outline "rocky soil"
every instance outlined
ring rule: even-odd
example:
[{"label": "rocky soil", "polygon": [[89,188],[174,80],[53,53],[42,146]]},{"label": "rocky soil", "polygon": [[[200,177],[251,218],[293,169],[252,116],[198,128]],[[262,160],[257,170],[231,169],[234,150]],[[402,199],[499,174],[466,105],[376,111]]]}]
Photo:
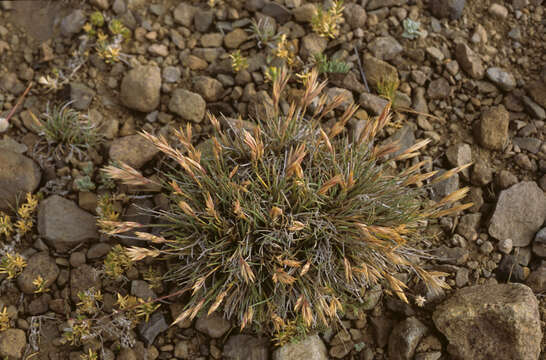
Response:
[{"label": "rocky soil", "polygon": [[[0,357],[11,359],[79,359],[91,349],[99,350],[100,359],[273,359],[277,360],[376,359],[436,360],[441,359],[545,359],[546,283],[546,39],[545,6],[542,0],[378,0],[346,0],[341,34],[335,39],[322,38],[312,32],[309,23],[319,2],[300,0],[223,0],[210,7],[207,1],[144,0],[91,0],[87,1],[0,1],[0,116],[5,118],[31,81],[35,84],[8,122],[0,121],[0,209],[9,212],[21,192],[41,192],[44,196],[37,209],[37,225],[33,233],[15,243],[4,239],[5,249],[14,246],[29,264],[16,280],[3,279],[0,286],[0,305],[6,308],[13,326],[0,333]],[[387,102],[376,92],[380,80],[389,76],[399,79],[393,126],[383,135],[387,142],[397,138],[405,148],[424,138],[433,139],[418,160],[431,160],[431,169],[445,170],[473,161],[472,167],[436,186],[430,197],[436,200],[462,186],[470,186],[469,200],[475,205],[456,216],[443,218],[426,228],[435,240],[422,246],[436,253],[427,268],[448,273],[451,289],[439,295],[414,287],[410,293],[424,297],[424,304],[407,304],[371,288],[363,313],[346,315],[347,331],[321,333],[279,348],[269,339],[250,332],[241,332],[228,321],[215,315],[168,327],[183,304],[171,300],[136,329],[134,347],[125,349],[117,339],[94,339],[79,347],[61,344],[62,330],[76,307],[78,291],[93,287],[104,292],[104,311],[110,311],[117,291],[146,298],[168,294],[169,283],[152,290],[143,276],[146,267],[131,268],[124,282],[113,284],[100,276],[104,258],[115,242],[99,234],[96,223],[97,199],[103,188],[82,190],[77,181],[86,175],[99,186],[99,168],[120,159],[152,176],[158,160],[157,151],[136,134],[142,130],[168,136],[170,129],[192,123],[196,144],[205,141],[211,129],[205,111],[249,120],[270,89],[263,72],[269,61],[264,50],[248,30],[252,20],[267,21],[275,32],[287,33],[304,65],[318,52],[348,63],[351,69],[347,74],[329,74],[328,94],[344,92],[364,110],[351,120],[349,130],[357,136],[368,115],[377,115]],[[31,116],[44,113],[49,105],[68,101],[98,126],[106,141],[81,156],[54,157],[45,146]],[[107,19],[118,18],[131,30],[131,39],[123,45],[121,61],[108,64],[93,51],[81,52],[87,16],[98,9]],[[148,196],[128,187],[118,187],[130,200],[119,204],[124,219],[145,222],[137,206],[160,205],[161,195]],[[248,69],[234,72],[229,55],[237,49],[248,58]],[[420,33],[414,40],[402,36],[406,18],[420,23]],[[39,84],[39,78],[56,73],[61,72],[56,90]],[[35,295],[33,282],[40,273],[51,291]]]}]

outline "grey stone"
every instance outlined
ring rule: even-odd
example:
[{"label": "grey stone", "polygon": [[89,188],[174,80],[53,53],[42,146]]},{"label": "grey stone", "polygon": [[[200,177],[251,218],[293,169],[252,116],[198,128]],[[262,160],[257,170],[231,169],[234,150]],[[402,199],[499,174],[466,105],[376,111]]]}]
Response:
[{"label": "grey stone", "polygon": [[482,114],[479,126],[479,138],[482,146],[488,149],[495,150],[502,150],[507,142],[508,138],[509,114],[504,107],[504,106],[500,105],[483,112]]},{"label": "grey stone", "polygon": [[82,243],[99,238],[97,230],[95,217],[91,214],[79,208],[74,202],[57,195],[52,195],[41,202],[38,207],[38,231],[48,244],[53,247],[59,252],[65,252]]},{"label": "grey stone", "polygon": [[[459,143],[449,147],[446,151],[446,155],[447,159],[451,166],[458,167],[472,162],[472,154],[470,145],[463,143]],[[468,179],[469,172],[468,168],[460,172]]]},{"label": "grey stone", "polygon": [[526,89],[530,97],[539,105],[543,108],[546,108],[546,82],[544,81],[535,81],[531,82],[526,85]]},{"label": "grey stone", "polygon": [[195,91],[199,94],[207,101],[213,102],[219,100],[224,90],[222,83],[216,79],[208,76],[197,76],[192,79],[193,83],[193,87]]},{"label": "grey stone", "polygon": [[359,105],[364,109],[372,114],[376,116],[381,114],[388,102],[387,100],[381,97],[365,92],[360,94],[359,101]]},{"label": "grey stone", "polygon": [[385,144],[396,142],[398,149],[397,151],[393,153],[390,157],[392,158],[397,156],[410,147],[415,144],[415,136],[413,128],[408,124],[407,124],[397,131],[391,136],[384,141]]},{"label": "grey stone", "polygon": [[538,360],[542,335],[537,300],[530,288],[521,284],[495,284],[474,286],[457,290],[453,296],[436,308],[433,314],[433,320],[436,326],[446,337],[450,343],[447,348],[454,358],[481,360],[497,359],[502,360]]},{"label": "grey stone", "polygon": [[469,255],[468,249],[460,247],[455,247],[451,248],[444,245],[440,246],[442,247],[437,248],[434,252],[440,262],[449,264],[454,265],[461,265],[465,264],[468,259]]},{"label": "grey stone", "polygon": [[332,101],[336,96],[342,96],[343,100],[340,104],[338,108],[339,109],[345,111],[350,105],[354,103],[354,100],[352,92],[346,89],[337,87],[333,87],[335,88],[330,88],[326,91],[326,95],[328,99],[328,101]]},{"label": "grey stone", "polygon": [[456,59],[466,73],[471,77],[475,79],[481,79],[484,77],[485,71],[482,60],[480,58],[473,50],[464,43],[461,42],[456,45],[455,53]]},{"label": "grey stone", "polygon": [[115,139],[112,144],[109,151],[110,160],[123,162],[136,169],[141,168],[146,162],[150,161],[153,157],[159,153],[158,149],[141,135],[137,134],[118,138]]},{"label": "grey stone", "polygon": [[91,89],[85,85],[81,83],[70,83],[70,97],[72,102],[71,104],[75,109],[80,110],[87,110],[92,100],[95,95],[95,91]]},{"label": "grey stone", "polygon": [[446,79],[442,77],[438,78],[438,79],[431,81],[427,90],[427,94],[430,99],[438,100],[439,99],[445,99],[449,97],[451,92],[451,87]]},{"label": "grey stone", "polygon": [[23,271],[17,278],[17,285],[22,292],[26,294],[33,294],[37,287],[32,283],[39,275],[44,279],[45,288],[49,288],[56,280],[60,270],[56,264],[54,259],[49,256],[47,252],[40,252],[35,254],[28,259],[27,264]]},{"label": "grey stone", "polygon": [[213,21],[214,17],[213,11],[211,10],[206,10],[200,9],[195,12],[194,19],[194,24],[195,28],[198,32],[205,33],[210,27]]},{"label": "grey stone", "polygon": [[240,45],[246,41],[247,41],[248,37],[249,37],[246,31],[240,28],[237,28],[227,34],[224,38],[224,44],[227,49],[235,49],[239,48]]},{"label": "grey stone", "polygon": [[85,14],[83,10],[78,9],[74,10],[62,19],[60,25],[60,29],[62,36],[69,37],[80,32],[82,29],[87,19]]},{"label": "grey stone", "polygon": [[328,360],[328,355],[326,347],[318,335],[312,335],[297,343],[289,343],[275,350],[272,357],[273,360]]},{"label": "grey stone", "polygon": [[189,28],[191,25],[196,12],[199,9],[195,7],[184,2],[182,2],[173,10],[173,15],[175,22],[184,26],[185,27]]},{"label": "grey stone", "polygon": [[96,291],[101,289],[102,283],[100,276],[99,271],[85,263],[77,268],[70,270],[70,294],[71,298],[74,303],[78,303],[80,300],[77,293],[88,290],[92,288]]},{"label": "grey stone", "polygon": [[410,317],[395,326],[389,338],[388,349],[389,358],[393,360],[412,360],[418,344],[428,331],[428,328],[420,321],[414,317]]},{"label": "grey stone", "polygon": [[151,345],[154,341],[157,336],[168,329],[169,326],[162,312],[156,311],[150,318],[148,322],[141,321],[139,325],[138,329],[140,336],[145,340],[146,344]]},{"label": "grey stone", "polygon": [[546,290],[546,265],[543,263],[539,268],[533,271],[529,275],[526,280],[526,284],[537,294],[544,293]]},{"label": "grey stone", "polygon": [[35,191],[40,183],[41,177],[41,171],[37,164],[32,160],[18,153],[3,149],[0,153],[0,210],[7,210],[15,206],[17,198],[25,193],[31,193]]},{"label": "grey stone", "polygon": [[371,56],[365,56],[363,60],[363,69],[366,75],[369,86],[376,88],[380,82],[386,79],[391,79],[394,81],[399,81],[397,69],[393,66],[386,62]]},{"label": "grey stone", "polygon": [[525,181],[517,184],[505,190],[501,191],[488,229],[490,235],[495,238],[500,240],[511,238],[514,246],[522,247],[530,244],[535,234],[540,228],[544,222],[546,217],[546,196],[534,181]]},{"label": "grey stone", "polygon": [[348,25],[353,29],[364,28],[366,24],[367,15],[365,9],[361,6],[357,4],[345,4],[343,14],[344,14],[344,18]]},{"label": "grey stone", "polygon": [[131,281],[131,295],[135,296],[142,299],[147,300],[155,299],[156,295],[154,291],[152,290],[147,282],[143,280],[135,280]]},{"label": "grey stone", "polygon": [[481,219],[481,213],[474,214],[466,214],[462,216],[457,226],[456,230],[457,234],[459,234],[464,237],[468,241],[475,241],[478,236],[478,232]]},{"label": "grey stone", "polygon": [[241,359],[250,360],[269,360],[268,340],[264,338],[259,338],[248,335],[241,334],[239,335],[233,335],[229,337],[223,348],[223,357],[227,360],[237,360]]},{"label": "grey stone", "polygon": [[493,177],[493,170],[487,162],[483,161],[479,161],[473,166],[471,178],[471,181],[474,185],[482,187],[488,184],[492,181]]},{"label": "grey stone", "polygon": [[282,5],[272,1],[270,1],[265,3],[265,4],[261,11],[266,15],[271,17],[280,23],[284,23],[290,20],[292,14],[287,8]]},{"label": "grey stone", "polygon": [[316,8],[315,4],[311,3],[307,3],[303,5],[299,7],[298,7],[292,11],[296,21],[305,23],[306,22],[311,22],[311,21],[313,17],[316,12]]},{"label": "grey stone", "polygon": [[511,239],[509,238],[505,239],[498,242],[498,249],[501,253],[506,254],[510,254],[513,248],[513,243]]},{"label": "grey stone", "polygon": [[491,15],[499,19],[505,19],[508,15],[508,9],[502,5],[497,3],[492,3],[488,10],[488,11]]},{"label": "grey stone", "polygon": [[201,332],[204,333],[213,338],[220,338],[229,330],[231,326],[230,322],[221,315],[217,313],[214,313],[209,316],[204,315],[197,318],[195,325],[196,329]]},{"label": "grey stone", "polygon": [[459,19],[462,15],[466,0],[431,0],[429,3],[429,8],[433,15],[438,18],[449,18],[450,20],[454,20]]},{"label": "grey stone", "polygon": [[312,57],[316,54],[322,54],[326,48],[328,40],[314,33],[311,33],[306,35],[302,38],[299,52],[302,58],[304,59]]},{"label": "grey stone", "polygon": [[101,242],[102,243],[93,244],[89,249],[87,252],[86,257],[91,260],[100,258],[104,256],[110,251],[112,246],[110,244]]},{"label": "grey stone", "polygon": [[205,114],[206,104],[205,100],[199,94],[183,89],[175,89],[173,92],[168,105],[170,111],[177,114],[186,120],[198,123],[202,121]]},{"label": "grey stone", "polygon": [[501,68],[495,67],[489,67],[486,72],[487,78],[502,89],[506,91],[510,91],[516,88],[516,81],[514,76],[509,72]]},{"label": "grey stone", "polygon": [[526,137],[516,137],[512,139],[513,144],[517,145],[519,148],[530,152],[534,154],[538,153],[543,142],[536,138]]},{"label": "grey stone", "polygon": [[537,119],[542,120],[546,119],[546,111],[536,103],[526,96],[523,96],[522,99],[524,106],[527,111],[528,114],[533,117]]},{"label": "grey stone", "polygon": [[386,8],[396,6],[400,6],[405,4],[409,1],[405,0],[371,0],[367,3],[366,8],[368,10],[374,10],[382,8]]},{"label": "grey stone", "polygon": [[546,258],[546,227],[541,229],[541,230],[537,232],[534,238],[532,249],[534,254],[542,258]]},{"label": "grey stone", "polygon": [[[431,198],[435,201],[438,201],[444,197],[459,189],[459,174],[454,174],[454,175],[446,179],[436,183],[432,185],[432,194]],[[440,170],[436,178],[446,172],[444,170]]]},{"label": "grey stone", "polygon": [[25,331],[18,329],[8,329],[0,333],[0,356],[4,359],[22,359],[27,343],[26,338]]},{"label": "grey stone", "polygon": [[381,37],[376,37],[368,46],[373,55],[377,58],[381,60],[391,60],[398,56],[403,50],[403,48],[398,41],[394,38],[390,36],[383,36]]},{"label": "grey stone", "polygon": [[156,66],[150,65],[145,66],[140,66],[129,71],[124,77],[121,84],[120,96],[122,103],[130,109],[145,112],[150,112],[156,109],[160,101],[161,77],[160,69]]}]

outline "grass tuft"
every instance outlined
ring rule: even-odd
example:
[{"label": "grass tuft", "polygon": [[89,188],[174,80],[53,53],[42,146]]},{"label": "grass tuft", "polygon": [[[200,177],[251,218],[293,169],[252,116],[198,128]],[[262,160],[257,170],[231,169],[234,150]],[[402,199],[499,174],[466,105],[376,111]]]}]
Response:
[{"label": "grass tuft", "polygon": [[[237,322],[241,328],[252,327],[273,334],[281,344],[291,337],[313,330],[341,324],[342,313],[365,301],[367,290],[378,284],[407,302],[406,285],[395,276],[398,272],[408,272],[421,279],[433,292],[445,288],[444,273],[425,271],[419,264],[423,253],[416,246],[423,239],[422,224],[430,218],[453,213],[449,206],[461,198],[466,190],[444,199],[435,207],[426,200],[427,185],[416,186],[432,175],[420,173],[422,163],[393,176],[384,159],[398,149],[391,145],[375,145],[375,137],[390,121],[389,107],[378,117],[369,121],[356,143],[350,141],[344,127],[358,108],[354,105],[347,106],[343,112],[333,112],[345,101],[341,95],[330,100],[321,94],[327,83],[318,81],[318,70],[311,71],[300,97],[282,112],[280,102],[289,79],[287,71],[282,69],[273,83],[272,102],[253,130],[244,129],[242,124],[223,127],[213,115],[208,116],[215,130],[211,155],[204,156],[192,144],[191,126],[174,132],[179,143],[172,147],[164,138],[145,133],[141,134],[167,156],[170,165],[158,171],[163,187],[170,200],[169,210],[149,210],[156,222],[153,234],[135,232],[135,238],[149,244],[127,250],[133,262],[150,257],[167,262],[165,279],[175,283],[179,289],[176,294],[187,292],[189,300],[176,322],[216,311]],[[105,169],[108,176],[131,184],[142,178],[136,170],[124,165]],[[422,141],[394,158],[401,161],[415,157],[428,142]],[[115,223],[112,235],[134,230],[135,224]],[[321,123],[333,113],[336,121],[330,128]]]}]

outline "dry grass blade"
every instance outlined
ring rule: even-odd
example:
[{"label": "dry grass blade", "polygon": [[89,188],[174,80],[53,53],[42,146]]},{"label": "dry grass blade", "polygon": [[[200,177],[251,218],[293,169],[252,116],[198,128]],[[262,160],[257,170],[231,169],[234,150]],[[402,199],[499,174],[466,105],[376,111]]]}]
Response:
[{"label": "dry grass blade", "polygon": [[102,171],[108,176],[113,179],[122,181],[123,184],[130,185],[138,186],[153,185],[159,186],[161,185],[152,180],[145,177],[138,171],[127,164],[123,162],[119,162],[119,166],[110,165],[105,167]]}]

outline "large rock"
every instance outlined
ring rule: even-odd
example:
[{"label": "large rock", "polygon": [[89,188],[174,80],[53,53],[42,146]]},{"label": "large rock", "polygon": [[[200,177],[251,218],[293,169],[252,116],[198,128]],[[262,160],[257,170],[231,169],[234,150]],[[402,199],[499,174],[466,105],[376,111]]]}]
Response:
[{"label": "large rock", "polygon": [[359,101],[359,105],[364,109],[370,113],[375,116],[380,115],[388,103],[388,100],[373,94],[365,92],[360,94]]},{"label": "large rock", "polygon": [[40,234],[50,246],[54,247],[57,252],[65,252],[80,244],[99,237],[96,226],[96,220],[93,215],[79,208],[74,202],[57,195],[52,195],[40,203],[38,207],[38,230]]},{"label": "large rock", "polygon": [[122,103],[129,108],[135,110],[143,112],[150,112],[154,110],[158,107],[160,100],[161,76],[160,70],[157,66],[149,65],[144,66],[140,66],[130,70],[124,77],[122,81],[120,95]]},{"label": "large rock", "polygon": [[82,29],[86,21],[86,16],[84,11],[80,9],[76,9],[78,10],[74,10],[62,19],[60,25],[60,29],[62,36],[69,37],[80,32]]},{"label": "large rock", "polygon": [[482,114],[479,126],[479,137],[481,145],[486,148],[492,150],[502,150],[504,147],[508,139],[509,115],[508,111],[501,104],[482,113]]},{"label": "large rock", "polygon": [[231,335],[223,347],[223,357],[227,360],[237,360],[241,359],[250,360],[269,360],[268,340],[263,338],[258,338],[253,336],[240,334],[241,335]]},{"label": "large rock", "polygon": [[115,139],[110,147],[109,154],[110,159],[114,161],[122,161],[134,168],[138,169],[153,158],[159,151],[158,149],[141,135],[131,135]]},{"label": "large rock", "polygon": [[534,181],[521,182],[505,190],[501,191],[488,229],[489,234],[500,241],[508,238],[512,239],[514,246],[523,247],[528,246],[531,242],[536,232],[540,229],[546,218],[546,196],[543,190],[542,191]]},{"label": "large rock", "polygon": [[389,358],[392,360],[411,360],[413,357],[418,344],[428,331],[427,327],[415,317],[410,317],[396,325],[390,335],[388,347]]},{"label": "large rock", "polygon": [[18,153],[3,149],[0,153],[0,210],[6,210],[15,206],[17,197],[24,193],[35,191],[39,184],[41,177],[40,169],[34,161]]},{"label": "large rock", "polygon": [[480,58],[473,50],[464,43],[461,42],[456,45],[455,53],[457,62],[458,62],[466,73],[471,77],[475,79],[481,79],[484,77],[485,71],[482,60]]},{"label": "large rock", "polygon": [[275,350],[272,356],[273,360],[328,360],[328,355],[326,347],[318,335],[312,335],[299,342],[287,344]]},{"label": "large rock", "polygon": [[176,89],[172,94],[168,107],[170,111],[177,114],[186,120],[198,123],[201,122],[204,116],[206,107],[206,102],[199,94],[183,89]]},{"label": "large rock", "polygon": [[473,286],[459,290],[450,298],[438,307],[433,314],[433,320],[436,326],[446,337],[450,344],[447,349],[455,359],[490,360],[535,360],[539,358],[542,335],[537,300],[530,288],[521,284],[496,284]]},{"label": "large rock", "polygon": [[7,329],[6,331],[0,332],[0,356],[3,359],[13,360],[14,359],[21,359],[27,344],[26,340],[26,336],[24,331],[19,329]]},{"label": "large rock", "polygon": [[366,75],[369,85],[376,88],[380,81],[387,79],[394,81],[398,81],[398,73],[395,67],[384,61],[371,56],[365,56],[363,60],[363,69]]},{"label": "large rock", "polygon": [[38,276],[42,277],[45,285],[44,288],[49,288],[55,281],[60,271],[54,259],[49,256],[47,252],[41,252],[34,255],[27,260],[27,265],[21,274],[17,278],[17,283],[21,291],[26,294],[33,294],[37,287],[32,283]]},{"label": "large rock", "polygon": [[197,12],[198,8],[184,2],[180,2],[180,3],[173,11],[173,15],[175,22],[189,28],[191,25],[196,12]]}]

